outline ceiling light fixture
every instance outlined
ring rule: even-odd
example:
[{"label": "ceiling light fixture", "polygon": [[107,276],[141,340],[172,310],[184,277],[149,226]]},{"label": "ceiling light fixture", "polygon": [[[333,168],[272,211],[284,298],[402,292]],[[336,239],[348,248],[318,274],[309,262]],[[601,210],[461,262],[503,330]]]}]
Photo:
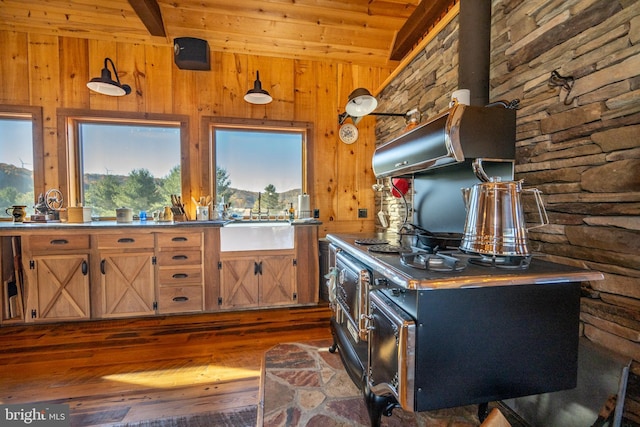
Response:
[{"label": "ceiling light fixture", "polygon": [[339,126],[343,124],[347,118],[351,117],[355,125],[360,121],[362,117],[369,115],[405,117],[405,121],[408,123],[410,119],[417,117],[420,121],[419,112],[416,108],[405,113],[376,113],[374,111],[378,104],[376,98],[365,88],[356,88],[349,96],[348,101],[345,107],[345,112],[338,115]]},{"label": "ceiling light fixture", "polygon": [[[101,72],[101,77],[97,77],[92,79],[87,83],[87,87],[91,90],[101,94],[112,96],[123,96],[131,93],[131,87],[125,84],[121,84],[118,75],[115,65],[111,59],[107,57],[104,61],[104,67]],[[111,77],[111,73],[107,67],[110,62],[116,79],[115,82]]]},{"label": "ceiling light fixture", "polygon": [[252,104],[267,104],[271,102],[273,98],[271,96],[266,90],[262,89],[262,87],[259,76],[259,71],[256,71],[256,79],[254,83],[254,87],[247,92],[244,97],[245,101]]}]

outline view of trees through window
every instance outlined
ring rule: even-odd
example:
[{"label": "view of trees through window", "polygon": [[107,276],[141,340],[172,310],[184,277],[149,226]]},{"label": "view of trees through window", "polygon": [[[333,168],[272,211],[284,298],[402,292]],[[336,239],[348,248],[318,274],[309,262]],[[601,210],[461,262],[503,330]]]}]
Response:
[{"label": "view of trees through window", "polygon": [[34,196],[33,155],[32,122],[30,118],[0,118],[0,216],[8,217],[6,209],[14,205],[25,205],[28,214],[33,214]]},{"label": "view of trees through window", "polygon": [[135,124],[92,123],[84,122],[79,124],[79,150],[81,154],[84,200],[84,205],[92,208],[92,217],[113,217],[118,207],[131,207],[136,215],[140,211],[153,212],[171,204],[171,194],[181,195],[180,136],[180,126],[158,126]]},{"label": "view of trees through window", "polygon": [[303,182],[303,160],[304,134],[300,131],[234,129],[230,128],[219,128],[215,130],[216,182],[216,200],[219,209],[221,204],[225,205],[232,216],[249,218],[258,215],[268,215],[274,217],[286,217],[286,212],[292,204],[297,209],[297,196],[302,194]]}]

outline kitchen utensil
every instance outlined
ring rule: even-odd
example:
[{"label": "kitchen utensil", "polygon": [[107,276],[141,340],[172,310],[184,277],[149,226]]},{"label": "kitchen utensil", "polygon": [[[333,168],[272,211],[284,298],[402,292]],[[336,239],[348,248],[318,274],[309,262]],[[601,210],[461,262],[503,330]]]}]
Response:
[{"label": "kitchen utensil", "polygon": [[[505,256],[530,256],[527,233],[529,229],[548,224],[548,219],[539,190],[534,188],[522,189],[522,181],[501,181],[501,177],[491,177],[488,182],[482,182],[470,188],[463,188],[462,191],[467,211],[460,249],[466,252],[490,255]],[[534,227],[526,227],[521,198],[522,193],[529,193],[533,195],[536,202],[540,223]]]},{"label": "kitchen utensil", "polygon": [[199,221],[205,221],[209,219],[208,217],[208,213],[209,209],[208,206],[197,206],[196,209],[196,219]]},{"label": "kitchen utensil", "polygon": [[19,223],[24,222],[24,218],[26,217],[26,206],[24,205],[13,205],[12,207],[5,209],[5,211],[8,215],[12,216],[15,223]]},{"label": "kitchen utensil", "polygon": [[116,211],[116,221],[119,223],[129,223],[133,221],[133,210],[130,208],[123,207],[121,208],[117,208]]},{"label": "kitchen utensil", "polygon": [[381,206],[380,210],[377,215],[381,226],[383,228],[388,228],[389,225],[387,216],[382,207]]}]

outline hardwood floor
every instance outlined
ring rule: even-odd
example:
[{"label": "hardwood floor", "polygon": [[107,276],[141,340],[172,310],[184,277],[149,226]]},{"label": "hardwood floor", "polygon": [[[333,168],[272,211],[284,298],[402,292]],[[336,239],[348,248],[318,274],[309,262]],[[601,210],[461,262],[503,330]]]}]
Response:
[{"label": "hardwood floor", "polygon": [[37,403],[69,403],[72,426],[98,426],[206,412],[231,410],[257,405],[262,357],[265,351],[280,343],[330,338],[329,320],[330,312],[325,303],[320,306],[269,310],[70,323],[8,326],[0,328],[0,404]]}]

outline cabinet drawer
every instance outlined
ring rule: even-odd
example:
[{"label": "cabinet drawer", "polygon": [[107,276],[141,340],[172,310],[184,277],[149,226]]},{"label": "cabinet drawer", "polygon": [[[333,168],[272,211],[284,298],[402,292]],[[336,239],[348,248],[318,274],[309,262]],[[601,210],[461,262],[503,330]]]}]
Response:
[{"label": "cabinet drawer", "polygon": [[157,243],[159,250],[170,250],[175,248],[188,247],[201,247],[202,243],[202,233],[196,232],[183,232],[179,233],[157,233]]},{"label": "cabinet drawer", "polygon": [[88,235],[63,235],[59,236],[29,236],[29,245],[32,251],[53,250],[63,250],[88,249],[90,245],[90,240]]},{"label": "cabinet drawer", "polygon": [[169,285],[174,285],[186,283],[202,283],[202,268],[198,266],[194,267],[170,268],[159,268],[159,280],[160,286]]},{"label": "cabinet drawer", "polygon": [[160,287],[158,301],[158,313],[173,313],[182,312],[203,311],[203,288],[199,285],[192,285],[190,286],[168,286]]},{"label": "cabinet drawer", "polygon": [[181,251],[160,252],[157,256],[157,262],[159,266],[177,266],[186,265],[199,266],[202,262],[202,252],[199,250],[183,250]]},{"label": "cabinet drawer", "polygon": [[121,234],[98,234],[98,249],[107,249],[148,248],[154,248],[154,239],[152,234],[148,233],[148,234],[123,233]]}]

